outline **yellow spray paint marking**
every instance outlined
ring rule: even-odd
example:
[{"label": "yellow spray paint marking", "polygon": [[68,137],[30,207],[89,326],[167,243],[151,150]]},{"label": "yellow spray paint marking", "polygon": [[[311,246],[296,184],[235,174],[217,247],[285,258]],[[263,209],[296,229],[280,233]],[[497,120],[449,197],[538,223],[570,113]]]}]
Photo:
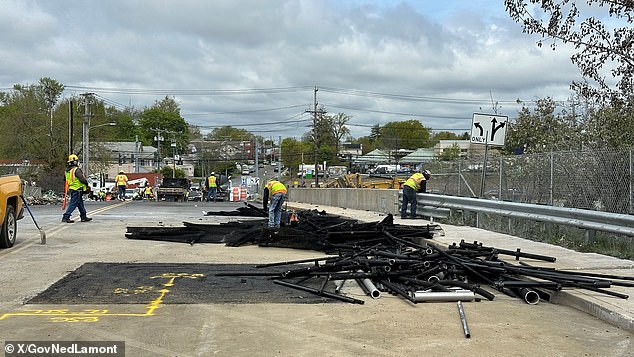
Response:
[{"label": "yellow spray paint marking", "polygon": [[67,322],[71,323],[80,322],[98,322],[100,317],[108,316],[143,317],[150,316],[154,316],[154,311],[160,307],[166,295],[171,291],[165,287],[174,286],[175,279],[180,278],[198,279],[205,276],[204,274],[176,273],[165,273],[158,276],[153,276],[149,279],[169,279],[161,285],[165,288],[156,291],[154,286],[140,286],[132,289],[126,288],[114,288],[114,294],[142,294],[149,293],[154,291],[160,294],[146,305],[146,311],[142,313],[115,313],[111,312],[107,309],[89,309],[77,311],[73,311],[68,309],[45,309],[24,310],[19,312],[7,313],[0,315],[0,321],[9,317],[26,316],[43,316],[48,318],[53,322]]}]

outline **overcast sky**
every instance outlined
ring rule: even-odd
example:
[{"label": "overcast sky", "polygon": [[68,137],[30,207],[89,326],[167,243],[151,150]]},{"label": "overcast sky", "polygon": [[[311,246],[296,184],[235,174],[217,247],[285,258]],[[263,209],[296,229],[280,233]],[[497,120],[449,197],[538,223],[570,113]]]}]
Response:
[{"label": "overcast sky", "polygon": [[534,42],[539,38],[523,34],[519,25],[509,19],[501,0],[401,1],[345,0],[226,0],[143,0],[58,0],[52,1],[0,0],[0,88],[5,90],[16,84],[33,84],[43,77],[55,79],[66,86],[65,97],[90,91],[120,109],[130,106],[141,109],[167,96],[174,97],[181,107],[181,114],[188,123],[200,126],[204,132],[223,125],[232,125],[266,137],[299,137],[310,129],[314,87],[318,88],[316,101],[329,113],[351,115],[349,126],[354,137],[369,135],[372,125],[415,119],[435,131],[452,130],[458,133],[470,130],[473,113],[493,113],[492,100],[499,102],[499,113],[514,118],[520,106],[515,103],[518,99],[528,106],[538,98],[550,97],[563,101],[570,97],[569,82],[579,79],[579,71],[570,61],[571,51],[563,47],[553,51],[547,45],[539,49]]}]

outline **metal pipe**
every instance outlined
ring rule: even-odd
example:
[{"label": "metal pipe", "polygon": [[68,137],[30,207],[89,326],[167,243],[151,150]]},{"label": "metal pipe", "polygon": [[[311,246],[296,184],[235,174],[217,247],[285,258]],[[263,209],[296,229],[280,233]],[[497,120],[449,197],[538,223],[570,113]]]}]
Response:
[{"label": "metal pipe", "polygon": [[467,322],[465,314],[462,303],[461,301],[458,301],[457,305],[459,314],[461,321],[465,337],[470,338],[471,336],[469,328]]},{"label": "metal pipe", "polygon": [[445,276],[445,272],[441,271],[431,276],[428,279],[429,282],[436,283],[443,279]]},{"label": "metal pipe", "polygon": [[495,300],[495,295],[485,290],[478,285],[474,284],[470,284],[465,282],[453,280],[444,280],[437,283],[447,286],[455,286],[470,290],[482,296],[491,301]]},{"label": "metal pipe", "polygon": [[342,301],[352,303],[360,304],[364,304],[363,300],[356,299],[341,295],[339,295],[323,291],[320,292],[319,290],[312,288],[296,284],[293,284],[285,281],[279,280],[273,280],[274,283],[280,285],[312,293],[317,295],[336,299]]},{"label": "metal pipe", "polygon": [[[357,282],[361,285],[363,285],[365,289],[363,290],[367,291],[367,294],[374,299],[378,299],[379,298],[381,294],[374,284],[370,279],[366,278],[362,279],[357,279]],[[364,272],[361,270],[357,271],[360,272]]]},{"label": "metal pipe", "polygon": [[414,303],[416,302],[413,297],[409,294],[409,292],[400,288],[400,287],[393,283],[387,280],[383,279],[379,281],[381,282],[380,283],[390,290],[391,290],[395,293],[405,298],[411,302]]},{"label": "metal pipe", "polygon": [[335,293],[339,294],[340,292],[347,280],[340,280],[340,282],[339,284],[335,283]]},{"label": "metal pipe", "polygon": [[475,300],[475,295],[473,291],[465,290],[458,290],[450,292],[426,291],[414,291],[413,296],[414,302],[423,302],[440,301],[444,302],[465,301],[471,301]]},{"label": "metal pipe", "polygon": [[523,288],[519,289],[518,294],[527,304],[531,305],[535,305],[539,303],[540,299],[539,294],[535,291],[531,289],[526,288]]}]

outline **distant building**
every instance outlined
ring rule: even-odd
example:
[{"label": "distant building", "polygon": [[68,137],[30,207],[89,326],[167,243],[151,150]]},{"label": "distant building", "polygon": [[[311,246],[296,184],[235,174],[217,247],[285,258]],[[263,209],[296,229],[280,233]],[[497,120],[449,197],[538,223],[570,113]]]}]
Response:
[{"label": "distant building", "polygon": [[399,163],[404,164],[414,164],[412,165],[434,161],[435,157],[434,148],[420,148],[400,159]]},{"label": "distant building", "polygon": [[346,143],[341,144],[341,145],[339,154],[341,158],[349,159],[353,160],[362,155],[362,144]]},{"label": "distant building", "polygon": [[473,154],[480,154],[484,152],[484,145],[480,144],[473,144],[468,140],[440,140],[433,148],[435,157],[441,156],[445,149],[449,149],[457,145],[460,150],[460,157],[466,157]]}]

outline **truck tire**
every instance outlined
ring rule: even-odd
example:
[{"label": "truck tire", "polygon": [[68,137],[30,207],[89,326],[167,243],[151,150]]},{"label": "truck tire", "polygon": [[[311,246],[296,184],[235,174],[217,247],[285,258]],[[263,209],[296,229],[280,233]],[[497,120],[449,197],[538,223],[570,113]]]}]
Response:
[{"label": "truck tire", "polygon": [[0,233],[0,248],[9,248],[13,246],[15,242],[17,235],[17,222],[15,208],[11,205],[7,205],[6,213],[3,221],[2,226]]}]

